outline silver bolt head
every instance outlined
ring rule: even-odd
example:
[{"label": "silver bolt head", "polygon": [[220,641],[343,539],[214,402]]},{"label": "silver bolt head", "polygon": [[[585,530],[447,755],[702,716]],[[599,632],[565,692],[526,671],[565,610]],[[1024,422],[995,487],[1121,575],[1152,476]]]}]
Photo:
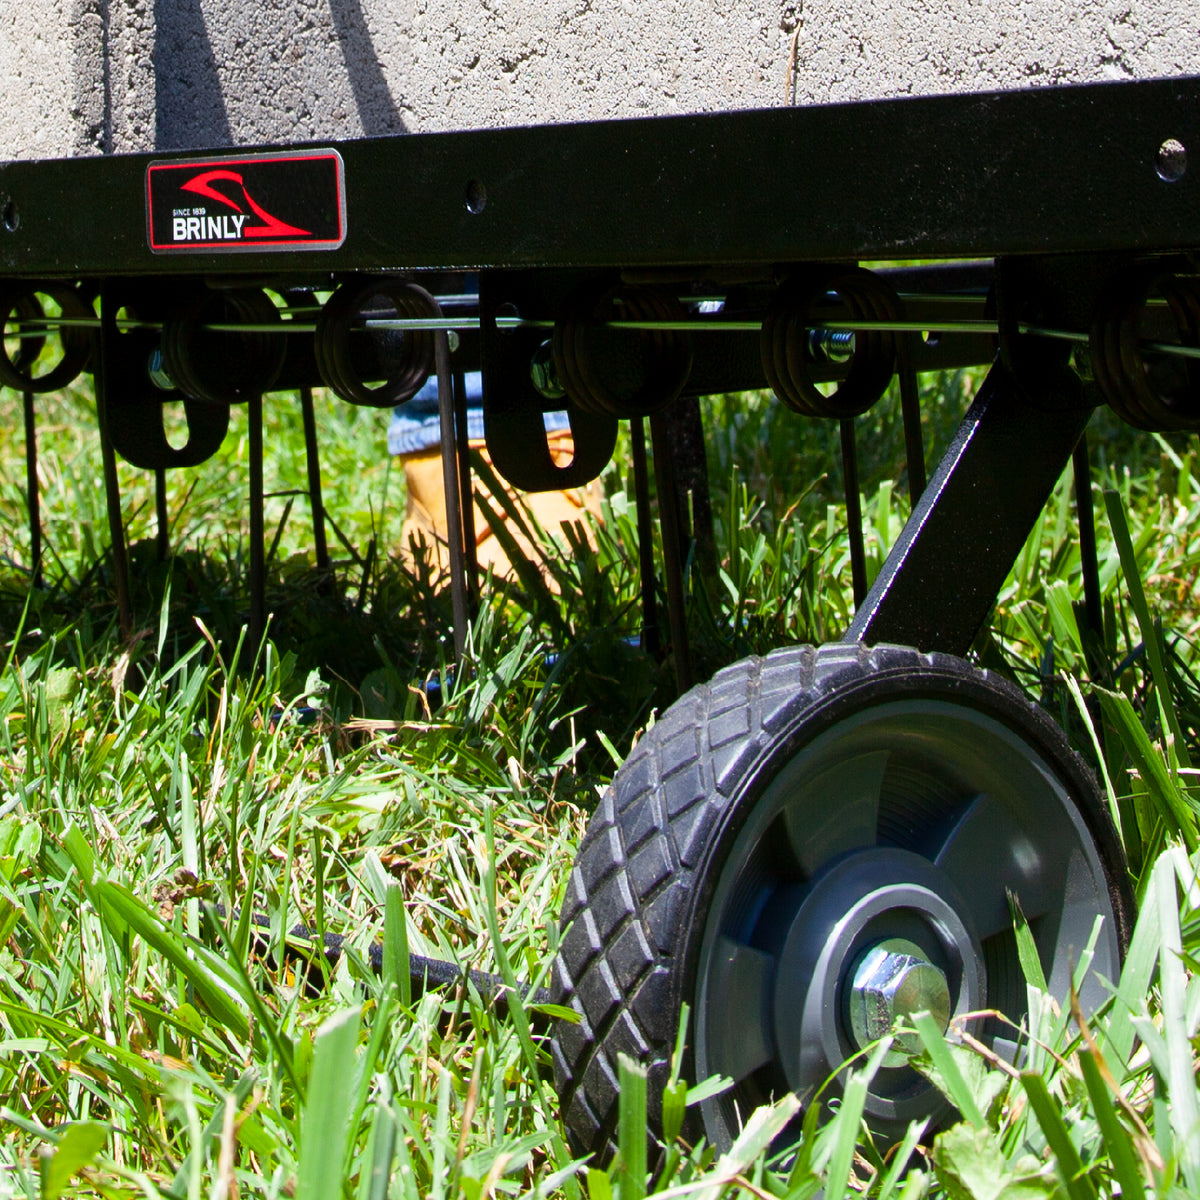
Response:
[{"label": "silver bolt head", "polygon": [[1165,182],[1175,182],[1182,178],[1187,169],[1187,149],[1177,138],[1169,138],[1160,145],[1156,158],[1156,168],[1158,176]]},{"label": "silver bolt head", "polygon": [[530,365],[530,378],[534,387],[543,398],[554,400],[560,399],[565,396],[565,388],[560,380],[555,366],[551,341],[547,340],[541,344],[533,354]]},{"label": "silver bolt head", "polygon": [[[949,1026],[951,1000],[948,981],[943,971],[928,960],[923,950],[913,942],[896,938],[878,943],[863,955],[852,975],[849,1002],[849,1013],[852,1039],[858,1048],[864,1048],[891,1032],[897,1023],[923,1011],[928,1011],[942,1032]],[[899,1038],[883,1062],[884,1067],[904,1064],[907,1054],[920,1048],[919,1038],[910,1035]]]},{"label": "silver bolt head", "polygon": [[149,353],[147,365],[147,373],[154,386],[163,391],[170,391],[175,389],[176,385],[166,370],[164,363],[164,357],[160,347],[156,346]]},{"label": "silver bolt head", "polygon": [[808,330],[808,352],[810,360],[815,363],[839,365],[849,362],[854,356],[856,339],[854,331],[818,327]]}]

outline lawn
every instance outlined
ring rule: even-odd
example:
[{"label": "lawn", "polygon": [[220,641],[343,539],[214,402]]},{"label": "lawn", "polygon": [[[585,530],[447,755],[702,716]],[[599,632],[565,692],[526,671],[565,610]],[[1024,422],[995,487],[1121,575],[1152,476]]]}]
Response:
[{"label": "lawn", "polygon": [[[1071,996],[1047,993],[1027,929],[1015,918],[1028,991],[1024,1054],[1016,1069],[978,1043],[918,1023],[913,1060],[955,1103],[962,1121],[877,1145],[858,1120],[886,1041],[851,1064],[838,1104],[810,1103],[798,1143],[779,1142],[798,1114],[792,1096],[747,1116],[743,1134],[724,1153],[682,1137],[685,1113],[720,1083],[671,1077],[662,1101],[664,1139],[646,1146],[646,1073],[623,1062],[618,1155],[606,1165],[578,1157],[560,1127],[545,1037],[558,1012],[542,1001],[559,938],[557,919],[575,846],[615,769],[673,699],[671,670],[640,653],[636,526],[624,444],[605,478],[605,517],[594,553],[546,542],[543,566],[557,588],[489,582],[461,670],[452,670],[450,603],[423,570],[397,562],[404,475],[385,455],[385,418],[316,395],[334,572],[314,569],[299,404],[286,393],[267,400],[270,641],[254,659],[245,644],[246,429],[240,412],[218,457],[167,482],[173,557],[157,557],[152,478],[124,467],[121,475],[134,569],[135,634],[117,634],[98,441],[87,389],[38,401],[47,587],[30,588],[20,397],[0,392],[0,621],[5,659],[0,693],[0,1195],[381,1197],[718,1195],[727,1188],[761,1196],[989,1197],[1200,1194],[1200,1103],[1193,1074],[1200,999],[1191,972],[1200,936],[1193,756],[1197,751],[1195,530],[1200,499],[1192,440],[1133,434],[1098,412],[1090,434],[1106,629],[1102,647],[1079,632],[1080,566],[1069,472],[1033,532],[973,653],[1053,712],[1099,775],[1122,838],[1141,912],[1122,976],[1099,1013],[1072,1022]],[[720,575],[694,586],[689,620],[703,671],[789,643],[835,641],[852,611],[835,427],[802,421],[760,395],[705,400]],[[907,515],[898,408],[892,396],[859,423],[869,571],[876,572]],[[922,382],[930,462],[979,382],[969,371]],[[410,955],[448,960],[507,982],[507,1004],[474,985],[412,989]],[[313,954],[299,927],[341,939],[337,955]]]}]

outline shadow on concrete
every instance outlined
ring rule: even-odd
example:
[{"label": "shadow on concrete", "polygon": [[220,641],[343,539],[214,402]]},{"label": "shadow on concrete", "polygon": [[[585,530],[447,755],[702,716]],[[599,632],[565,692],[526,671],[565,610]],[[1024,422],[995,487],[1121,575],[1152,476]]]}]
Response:
[{"label": "shadow on concrete", "polygon": [[74,109],[71,116],[77,122],[73,152],[80,155],[112,153],[114,146],[110,67],[110,13],[108,0],[81,0],[72,10]]},{"label": "shadow on concrete", "polygon": [[363,133],[369,136],[406,132],[406,127],[386,82],[359,0],[330,0],[330,8],[337,35],[342,47],[348,76]]},{"label": "shadow on concrete", "polygon": [[205,25],[199,0],[155,0],[155,40],[153,54],[155,89],[155,148],[162,150],[229,146],[233,141],[216,61]]}]

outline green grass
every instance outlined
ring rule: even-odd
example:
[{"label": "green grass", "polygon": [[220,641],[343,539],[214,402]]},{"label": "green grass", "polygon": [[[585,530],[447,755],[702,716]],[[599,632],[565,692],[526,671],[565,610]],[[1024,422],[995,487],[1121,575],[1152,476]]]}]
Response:
[{"label": "green grass", "polygon": [[[795,1112],[791,1099],[753,1115],[728,1153],[670,1142],[644,1159],[645,1078],[635,1063],[622,1066],[621,1156],[605,1171],[575,1159],[561,1137],[538,1014],[515,1001],[503,1017],[470,988],[412,998],[404,963],[417,952],[540,986],[547,981],[566,870],[596,796],[645,723],[671,699],[670,672],[627,643],[637,629],[636,528],[621,454],[611,470],[596,554],[559,543],[544,550],[557,594],[534,573],[487,593],[461,673],[449,676],[449,599],[390,561],[403,513],[403,476],[384,454],[384,417],[318,397],[326,503],[339,531],[333,581],[313,570],[306,501],[281,495],[270,500],[272,637],[256,672],[234,669],[246,605],[245,432],[241,413],[219,458],[170,482],[173,559],[156,561],[150,480],[123,467],[126,522],[134,541],[136,636],[117,638],[97,442],[88,395],[82,392],[41,402],[41,466],[50,587],[30,591],[18,399],[2,393],[0,526],[0,1054],[0,1195],[418,1197],[706,1195],[733,1189],[760,1196],[1018,1196],[1200,1193],[1200,1112],[1194,1079],[1200,903],[1194,882],[1198,833],[1192,771],[1200,707],[1195,671],[1198,485],[1191,441],[1134,437],[1100,414],[1093,458],[1107,622],[1103,647],[1087,647],[1075,619],[1081,593],[1069,478],[1060,485],[1004,590],[979,658],[1006,671],[1056,713],[1102,773],[1129,855],[1142,913],[1115,999],[1085,1027],[1070,1023],[1069,997],[1050,997],[1030,978],[1031,1055],[1020,1072],[922,1026],[922,1066],[966,1117],[925,1145],[918,1129],[885,1154],[860,1129],[861,1100],[885,1046],[855,1062],[837,1113],[810,1112],[801,1144],[781,1158],[770,1147]],[[761,396],[707,402],[720,574],[689,612],[703,669],[790,641],[836,639],[851,612],[834,428],[800,421]],[[876,571],[907,515],[894,402],[861,420],[869,568]],[[294,491],[305,479],[298,404],[282,395],[268,404],[268,490]],[[928,443],[942,446],[978,381],[968,373],[924,381]],[[298,923],[347,936],[344,955],[309,989],[286,932]],[[663,1110],[675,1132],[701,1081],[672,1078]],[[443,683],[443,704],[431,709],[421,683],[435,673]],[[368,968],[370,945],[385,936],[383,973]]]}]

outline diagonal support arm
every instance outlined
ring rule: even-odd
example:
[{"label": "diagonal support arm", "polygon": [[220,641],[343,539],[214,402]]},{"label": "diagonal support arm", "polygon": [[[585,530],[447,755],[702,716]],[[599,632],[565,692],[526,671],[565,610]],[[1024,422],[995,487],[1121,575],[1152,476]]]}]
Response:
[{"label": "diagonal support arm", "polygon": [[988,615],[1002,585],[1066,465],[1091,413],[1087,408],[1055,412],[1031,406],[1003,365],[993,366],[847,632],[845,641],[896,643],[965,655]]}]

